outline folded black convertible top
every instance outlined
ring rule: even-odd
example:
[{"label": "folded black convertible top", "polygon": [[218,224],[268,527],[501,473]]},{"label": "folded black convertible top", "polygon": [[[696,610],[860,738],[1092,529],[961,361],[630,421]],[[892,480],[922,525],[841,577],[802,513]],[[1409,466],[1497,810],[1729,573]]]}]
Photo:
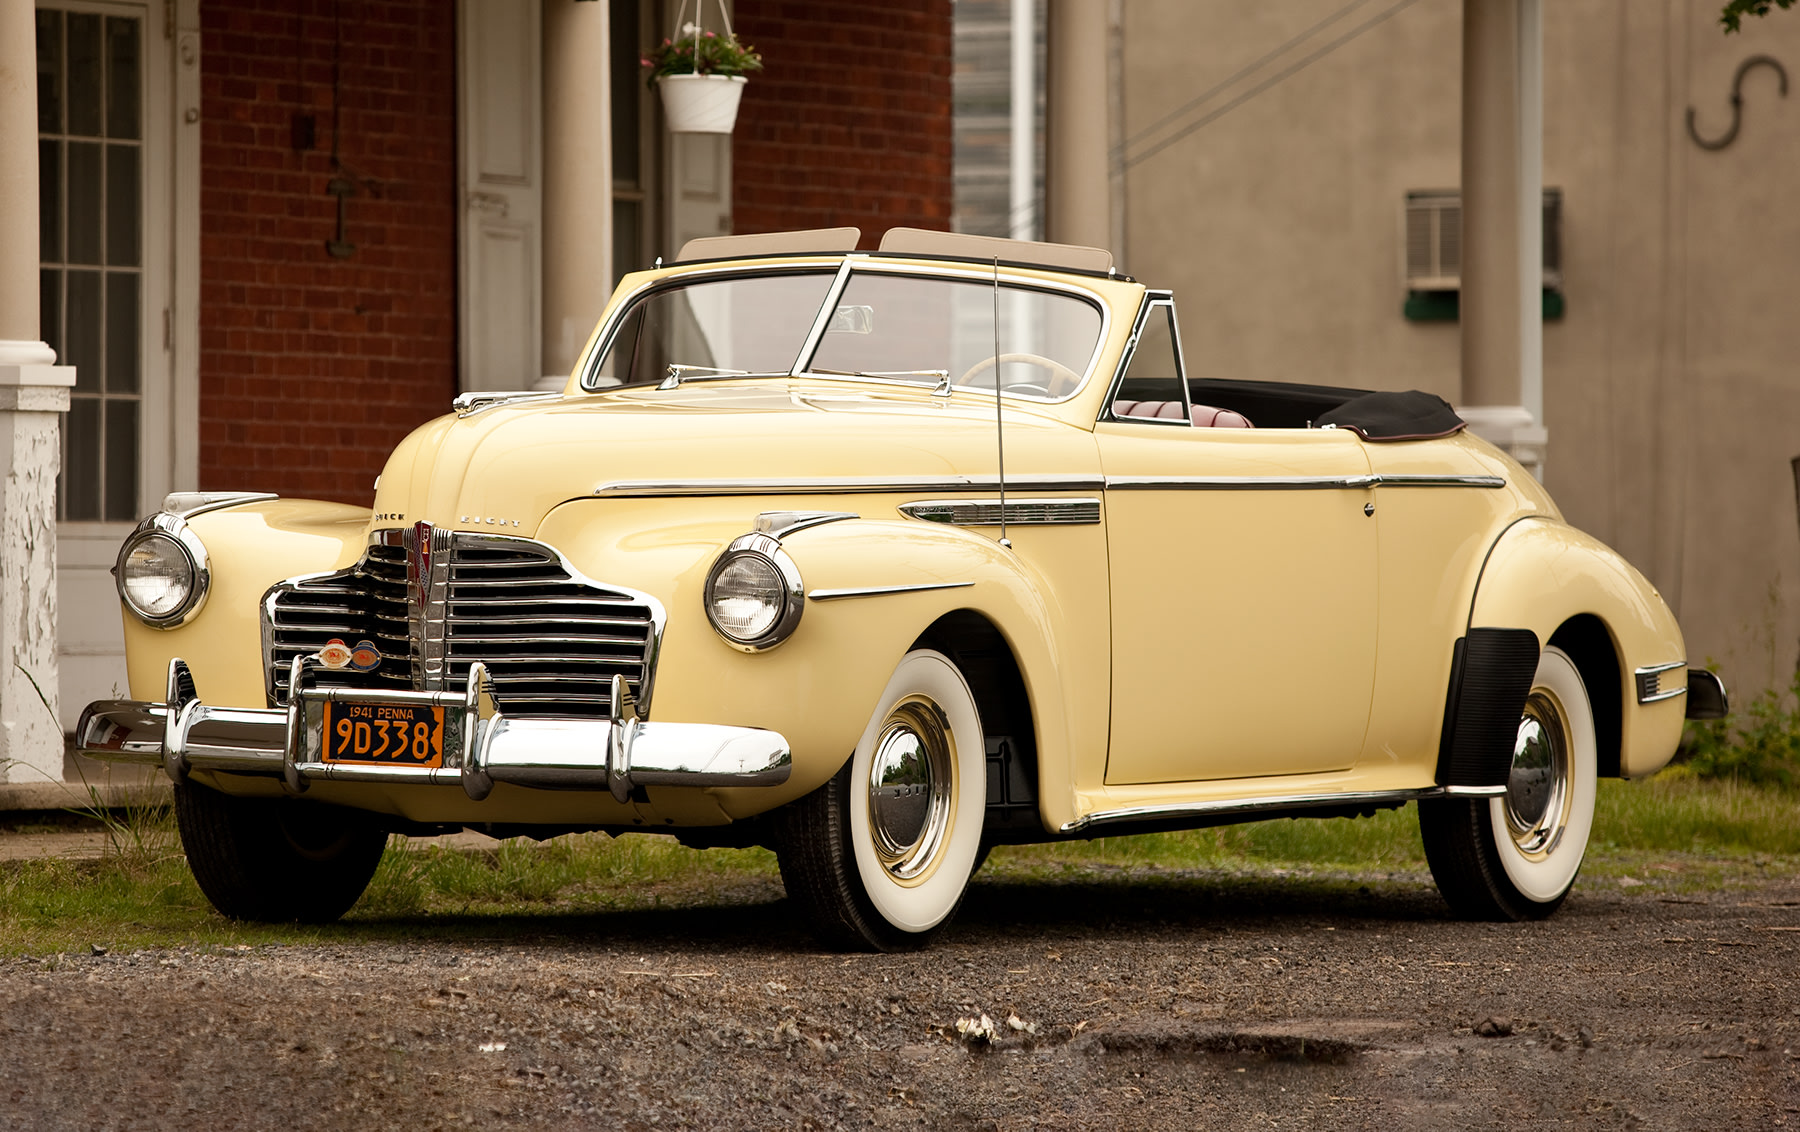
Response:
[{"label": "folded black convertible top", "polygon": [[1371,392],[1354,398],[1319,416],[1315,421],[1316,426],[1332,425],[1354,431],[1368,441],[1403,441],[1448,436],[1465,427],[1465,423],[1448,403],[1438,396],[1419,390],[1401,392]]}]

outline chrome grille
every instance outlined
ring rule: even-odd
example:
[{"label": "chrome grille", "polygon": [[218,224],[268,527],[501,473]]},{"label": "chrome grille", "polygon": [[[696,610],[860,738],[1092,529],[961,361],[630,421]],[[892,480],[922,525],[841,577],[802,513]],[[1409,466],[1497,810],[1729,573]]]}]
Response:
[{"label": "chrome grille", "polygon": [[[285,581],[270,590],[264,601],[266,681],[271,703],[285,702],[291,658],[316,652],[335,636],[353,647],[367,640],[381,653],[380,665],[372,671],[319,670],[315,678],[323,686],[414,688],[462,686],[473,660],[487,665],[499,710],[514,717],[605,718],[611,709],[610,678],[621,674],[635,699],[643,699],[661,613],[651,598],[581,578],[552,547],[532,540],[457,532],[448,539],[448,570],[430,571],[437,580],[421,599],[415,568],[409,591],[409,556],[416,557],[414,531],[376,531],[363,559],[344,572]],[[443,554],[443,532],[437,532],[436,553]],[[443,664],[426,663],[437,655],[441,640]]]}]

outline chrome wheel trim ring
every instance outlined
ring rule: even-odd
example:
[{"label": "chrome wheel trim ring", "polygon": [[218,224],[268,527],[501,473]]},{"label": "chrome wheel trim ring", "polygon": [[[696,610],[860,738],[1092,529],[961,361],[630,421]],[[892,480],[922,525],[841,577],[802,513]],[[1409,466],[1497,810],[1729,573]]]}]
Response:
[{"label": "chrome wheel trim ring", "polygon": [[870,839],[881,866],[894,880],[902,883],[915,882],[931,872],[944,845],[952,815],[955,748],[947,719],[932,701],[913,696],[895,705],[882,725],[866,782]]},{"label": "chrome wheel trim ring", "polygon": [[1503,807],[1509,836],[1520,852],[1530,859],[1542,859],[1555,851],[1567,825],[1571,801],[1571,759],[1569,729],[1557,701],[1540,689],[1534,689],[1526,701],[1518,729]]}]

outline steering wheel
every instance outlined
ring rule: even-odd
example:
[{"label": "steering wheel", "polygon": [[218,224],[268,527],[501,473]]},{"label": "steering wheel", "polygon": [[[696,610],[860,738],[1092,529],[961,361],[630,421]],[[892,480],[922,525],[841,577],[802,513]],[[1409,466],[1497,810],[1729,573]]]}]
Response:
[{"label": "steering wheel", "polygon": [[[975,376],[988,370],[995,369],[998,364],[1021,363],[1038,366],[1049,370],[1061,382],[1072,388],[1080,383],[1081,375],[1056,360],[1030,352],[1009,352],[985,357],[965,371],[955,384],[968,385]],[[1011,391],[1025,391],[1046,396],[1050,395],[1049,387],[1033,384],[1017,383],[1003,387]]]}]

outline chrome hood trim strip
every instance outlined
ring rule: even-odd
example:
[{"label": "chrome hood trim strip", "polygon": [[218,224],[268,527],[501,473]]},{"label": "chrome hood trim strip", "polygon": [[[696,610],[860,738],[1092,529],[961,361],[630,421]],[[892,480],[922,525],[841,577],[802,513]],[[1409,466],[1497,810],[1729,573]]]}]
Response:
[{"label": "chrome hood trim strip", "polygon": [[[603,481],[593,491],[594,496],[630,498],[635,497],[743,495],[864,494],[990,491],[998,489],[998,477],[987,475],[970,476],[926,477],[904,476],[646,480]],[[1008,491],[1095,491],[1106,486],[1103,477],[1091,475],[1035,475],[1007,476]]]},{"label": "chrome hood trim strip", "polygon": [[874,596],[970,587],[975,584],[971,581],[961,582],[909,584],[902,585],[829,589],[815,589],[807,594],[808,599],[822,601],[865,596]]}]

